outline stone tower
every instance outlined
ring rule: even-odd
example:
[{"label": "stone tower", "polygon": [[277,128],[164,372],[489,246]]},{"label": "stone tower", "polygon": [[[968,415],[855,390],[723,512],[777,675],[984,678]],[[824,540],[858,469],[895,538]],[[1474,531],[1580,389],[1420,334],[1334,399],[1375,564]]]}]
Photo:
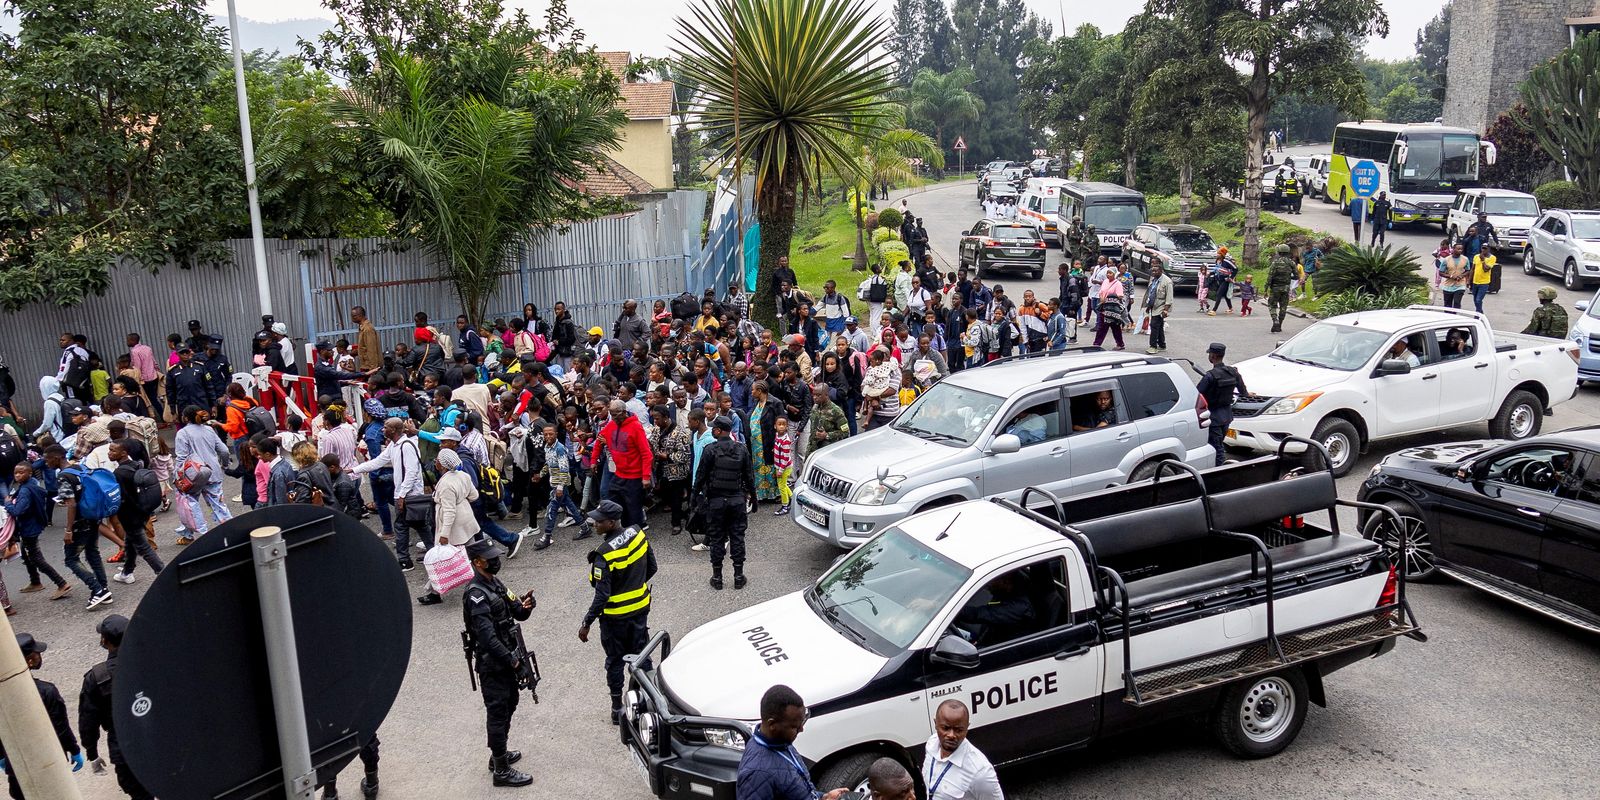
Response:
[{"label": "stone tower", "polygon": [[1453,0],[1452,8],[1446,97],[1443,108],[1443,124],[1482,131],[1502,112],[1519,102],[1519,86],[1534,69],[1568,46],[1574,37],[1600,28],[1600,0]]}]

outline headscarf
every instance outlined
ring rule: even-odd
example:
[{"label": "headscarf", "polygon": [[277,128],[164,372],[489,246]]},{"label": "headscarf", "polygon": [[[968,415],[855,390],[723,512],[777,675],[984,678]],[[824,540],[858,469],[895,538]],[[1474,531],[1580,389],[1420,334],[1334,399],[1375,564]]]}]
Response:
[{"label": "headscarf", "polygon": [[364,412],[368,417],[381,420],[386,418],[388,412],[385,406],[377,398],[369,398],[362,402],[362,408]]},{"label": "headscarf", "polygon": [[436,459],[440,467],[447,471],[458,469],[462,462],[461,458],[453,449],[440,449]]},{"label": "headscarf", "polygon": [[414,340],[420,343],[433,343],[435,340],[435,336],[432,330],[424,327],[425,328],[416,328],[414,332]]}]

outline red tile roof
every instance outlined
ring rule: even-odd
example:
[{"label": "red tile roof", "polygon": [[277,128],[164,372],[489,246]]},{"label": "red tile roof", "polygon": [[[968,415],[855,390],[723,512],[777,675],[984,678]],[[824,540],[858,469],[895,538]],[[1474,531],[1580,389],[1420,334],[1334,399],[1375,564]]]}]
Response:
[{"label": "red tile roof", "polygon": [[650,183],[613,159],[605,158],[601,168],[587,168],[585,176],[576,187],[589,196],[598,197],[624,197],[634,195],[651,193],[657,190]]}]

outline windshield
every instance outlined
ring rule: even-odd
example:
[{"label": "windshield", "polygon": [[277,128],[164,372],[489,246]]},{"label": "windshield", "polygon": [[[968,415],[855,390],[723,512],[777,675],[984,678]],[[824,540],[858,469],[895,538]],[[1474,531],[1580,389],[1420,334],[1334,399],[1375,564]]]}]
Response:
[{"label": "windshield", "polygon": [[1388,334],[1352,326],[1323,323],[1309,327],[1270,354],[1274,358],[1344,371],[1352,371],[1362,368],[1388,339]]},{"label": "windshield", "polygon": [[1009,225],[995,225],[992,231],[992,238],[1012,240],[1037,240],[1039,235],[1036,229],[1031,226]]},{"label": "windshield", "polygon": [[1145,221],[1145,212],[1142,204],[1134,203],[1107,203],[1086,205],[1084,216],[1086,224],[1093,225],[1099,233],[1123,233],[1128,232]]},{"label": "windshield", "polygon": [[[1407,159],[1398,169],[1398,183],[1424,183],[1442,185],[1476,181],[1478,174],[1478,137],[1466,134],[1413,134],[1407,138]],[[1390,176],[1395,176],[1393,169]]]},{"label": "windshield", "polygon": [[965,446],[973,444],[999,408],[1003,398],[968,389],[946,382],[938,382],[914,401],[910,407],[902,412],[893,426],[896,430],[930,440]]},{"label": "windshield", "polygon": [[1572,221],[1571,229],[1573,238],[1581,240],[1600,240],[1600,218],[1580,218],[1574,217]]},{"label": "windshield", "polygon": [[827,622],[881,655],[890,655],[904,649],[923,631],[932,619],[965,584],[972,571],[953,563],[925,546],[898,528],[892,527],[854,551],[820,579],[807,594],[808,604]]},{"label": "windshield", "polygon": [[1041,210],[1045,213],[1053,213],[1057,211],[1059,207],[1059,198],[1053,196],[1041,197]]},{"label": "windshield", "polygon": [[1201,251],[1216,251],[1216,245],[1208,234],[1202,231],[1180,231],[1176,232],[1170,232],[1164,237],[1170,248],[1180,252]]},{"label": "windshield", "polygon": [[1490,215],[1501,216],[1520,216],[1537,217],[1540,212],[1537,200],[1533,198],[1487,196],[1483,198],[1484,204],[1484,212]]}]

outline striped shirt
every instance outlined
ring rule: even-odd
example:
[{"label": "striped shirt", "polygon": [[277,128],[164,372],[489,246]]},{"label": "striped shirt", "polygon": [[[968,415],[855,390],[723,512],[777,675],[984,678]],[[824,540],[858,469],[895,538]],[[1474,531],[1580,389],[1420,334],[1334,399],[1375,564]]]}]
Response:
[{"label": "striped shirt", "polygon": [[773,454],[774,467],[780,472],[789,468],[792,462],[793,437],[788,433],[774,435]]}]

